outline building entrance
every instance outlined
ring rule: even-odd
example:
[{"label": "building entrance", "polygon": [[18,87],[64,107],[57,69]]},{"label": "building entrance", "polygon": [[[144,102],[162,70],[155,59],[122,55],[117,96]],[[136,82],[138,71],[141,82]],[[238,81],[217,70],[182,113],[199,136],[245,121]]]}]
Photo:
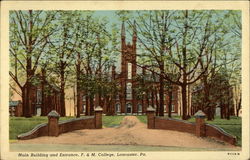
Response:
[{"label": "building entrance", "polygon": [[127,114],[131,114],[132,112],[132,107],[131,103],[127,103],[129,104],[126,104],[126,112]]}]

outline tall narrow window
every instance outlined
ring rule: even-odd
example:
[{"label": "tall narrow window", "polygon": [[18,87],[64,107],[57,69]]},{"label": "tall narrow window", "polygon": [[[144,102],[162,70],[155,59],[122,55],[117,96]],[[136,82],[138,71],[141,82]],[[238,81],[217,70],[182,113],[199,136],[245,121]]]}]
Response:
[{"label": "tall narrow window", "polygon": [[37,102],[35,103],[40,104],[42,103],[42,93],[41,89],[37,89],[36,95],[37,93],[36,97],[37,95],[36,100]]},{"label": "tall narrow window", "polygon": [[138,104],[138,112],[142,112],[142,105],[140,104]]},{"label": "tall narrow window", "polygon": [[132,83],[127,83],[126,94],[126,98],[128,99],[132,99]]},{"label": "tall narrow window", "polygon": [[130,63],[128,63],[128,77],[126,78],[131,79],[132,79],[132,64]]},{"label": "tall narrow window", "polygon": [[172,103],[171,112],[175,112],[175,105],[173,104]]},{"label": "tall narrow window", "polygon": [[116,112],[120,112],[120,104],[118,102],[115,106],[116,110]]},{"label": "tall narrow window", "polygon": [[166,112],[166,109],[167,105],[165,103],[164,105],[164,112]]},{"label": "tall narrow window", "polygon": [[86,105],[84,103],[82,107],[83,107],[83,113],[85,113],[86,109]]}]

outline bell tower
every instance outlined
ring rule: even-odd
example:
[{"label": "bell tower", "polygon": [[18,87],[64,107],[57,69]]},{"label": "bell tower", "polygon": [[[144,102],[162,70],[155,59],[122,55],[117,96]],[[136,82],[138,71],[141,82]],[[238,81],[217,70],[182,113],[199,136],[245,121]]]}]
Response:
[{"label": "bell tower", "polygon": [[121,104],[121,112],[124,113],[128,114],[137,113],[137,105],[135,91],[134,89],[136,84],[135,83],[134,79],[136,76],[136,48],[137,36],[136,27],[136,23],[134,20],[133,31],[132,44],[128,43],[126,43],[126,38],[125,25],[123,20],[121,30],[121,80],[120,78],[121,84],[121,92],[120,96]]}]

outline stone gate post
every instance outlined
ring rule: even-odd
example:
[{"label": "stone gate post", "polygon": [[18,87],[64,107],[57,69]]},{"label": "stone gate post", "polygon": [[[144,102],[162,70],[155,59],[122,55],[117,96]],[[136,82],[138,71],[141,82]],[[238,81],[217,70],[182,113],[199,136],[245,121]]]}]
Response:
[{"label": "stone gate post", "polygon": [[197,112],[196,112],[194,116],[195,116],[196,122],[196,136],[201,137],[202,137],[206,136],[205,129],[205,113],[204,113],[200,110]]},{"label": "stone gate post", "polygon": [[154,123],[155,115],[155,109],[151,106],[150,105],[147,109],[147,123],[148,129],[154,129],[155,127],[155,121]]},{"label": "stone gate post", "polygon": [[97,106],[94,111],[95,111],[95,128],[97,129],[101,129],[102,127],[102,113],[103,109],[99,106]]},{"label": "stone gate post", "polygon": [[48,136],[58,136],[59,134],[59,127],[58,122],[60,115],[54,110],[53,110],[47,115],[48,117]]}]

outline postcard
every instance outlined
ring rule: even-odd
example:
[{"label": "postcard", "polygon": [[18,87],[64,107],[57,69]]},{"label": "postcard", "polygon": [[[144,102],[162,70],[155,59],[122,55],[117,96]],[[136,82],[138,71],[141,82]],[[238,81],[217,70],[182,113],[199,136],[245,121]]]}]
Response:
[{"label": "postcard", "polygon": [[244,160],[249,159],[249,17],[249,3],[244,1],[86,1],[2,1],[1,5],[1,116],[1,159],[6,160],[18,159],[22,160],[39,159],[79,159],[83,160],[102,159],[112,160],[137,159],[149,160],[154,159],[203,159],[237,159]]}]

